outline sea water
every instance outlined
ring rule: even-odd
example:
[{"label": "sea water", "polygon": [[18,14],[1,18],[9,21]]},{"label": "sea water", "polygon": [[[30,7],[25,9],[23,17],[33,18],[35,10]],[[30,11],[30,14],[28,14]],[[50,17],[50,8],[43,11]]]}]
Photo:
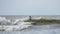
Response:
[{"label": "sea water", "polygon": [[[60,25],[58,24],[54,24],[50,25],[44,25],[40,26],[38,25],[37,27],[37,25],[29,27],[27,29],[20,31],[0,31],[0,34],[60,34]],[[54,27],[54,25],[55,25],[55,26]]]},{"label": "sea water", "polygon": [[60,24],[53,24],[51,25],[32,25],[28,27],[25,29],[18,31],[0,31],[0,34],[60,34]]}]

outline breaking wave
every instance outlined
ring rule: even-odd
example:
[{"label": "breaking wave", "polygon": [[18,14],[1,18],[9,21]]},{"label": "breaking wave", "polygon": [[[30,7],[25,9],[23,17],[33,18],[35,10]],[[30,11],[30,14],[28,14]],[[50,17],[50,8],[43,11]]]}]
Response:
[{"label": "breaking wave", "polygon": [[29,28],[34,30],[38,30],[36,29],[40,30],[49,29],[53,29],[60,28],[60,24],[56,24],[48,25],[42,25],[36,26],[38,25],[32,25],[33,22],[24,22],[23,20],[19,19],[12,19],[14,20],[7,19],[4,17],[0,17],[0,31],[21,31],[27,29],[29,30]]},{"label": "breaking wave", "polygon": [[0,17],[0,31],[14,31],[23,30],[29,27],[30,25],[31,27],[31,22],[23,22],[22,20],[18,19],[16,19],[13,23],[9,20],[4,17]]}]

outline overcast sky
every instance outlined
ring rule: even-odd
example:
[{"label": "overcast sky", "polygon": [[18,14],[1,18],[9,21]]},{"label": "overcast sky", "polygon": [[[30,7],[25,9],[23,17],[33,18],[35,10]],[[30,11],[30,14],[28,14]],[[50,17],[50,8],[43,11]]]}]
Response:
[{"label": "overcast sky", "polygon": [[60,15],[60,0],[0,0],[0,15]]}]

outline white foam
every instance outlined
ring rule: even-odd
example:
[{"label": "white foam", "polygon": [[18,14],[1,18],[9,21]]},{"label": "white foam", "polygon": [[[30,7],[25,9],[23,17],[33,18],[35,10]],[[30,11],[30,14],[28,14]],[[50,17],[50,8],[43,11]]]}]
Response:
[{"label": "white foam", "polygon": [[[1,24],[1,29],[3,30],[4,29],[6,31],[13,31],[18,30],[22,30],[29,27],[30,26],[32,25],[28,22],[20,22],[16,25],[6,25],[8,26],[3,25],[3,27]],[[30,25],[29,26],[29,24],[30,24]]]}]

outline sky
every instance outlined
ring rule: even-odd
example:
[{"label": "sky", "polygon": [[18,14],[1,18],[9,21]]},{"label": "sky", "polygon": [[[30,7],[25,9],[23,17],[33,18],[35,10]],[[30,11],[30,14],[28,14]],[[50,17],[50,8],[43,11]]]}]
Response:
[{"label": "sky", "polygon": [[60,0],[0,0],[0,15],[60,15]]}]

